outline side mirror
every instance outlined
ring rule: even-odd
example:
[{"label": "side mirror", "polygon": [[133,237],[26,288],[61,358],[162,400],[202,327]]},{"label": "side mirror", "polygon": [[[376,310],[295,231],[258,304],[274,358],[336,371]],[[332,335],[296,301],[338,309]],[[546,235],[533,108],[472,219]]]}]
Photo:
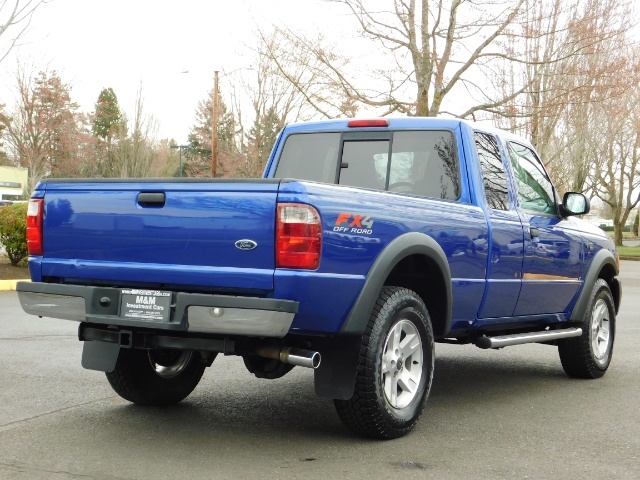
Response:
[{"label": "side mirror", "polygon": [[562,205],[560,209],[563,217],[566,217],[576,215],[582,215],[587,214],[590,210],[590,203],[588,198],[583,194],[575,192],[568,192],[564,194]]}]

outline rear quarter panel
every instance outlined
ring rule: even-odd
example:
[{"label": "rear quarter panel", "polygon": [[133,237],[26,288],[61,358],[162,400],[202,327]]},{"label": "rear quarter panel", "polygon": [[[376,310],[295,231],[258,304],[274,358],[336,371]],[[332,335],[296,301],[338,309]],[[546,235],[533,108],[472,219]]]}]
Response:
[{"label": "rear quarter panel", "polygon": [[487,257],[486,246],[477,240],[486,237],[487,226],[483,210],[464,201],[445,201],[409,195],[317,183],[289,181],[284,180],[277,201],[307,203],[317,208],[321,215],[323,234],[322,260],[319,269],[313,272],[276,269],[274,284],[274,297],[298,300],[301,307],[292,328],[303,331],[338,331],[355,301],[376,258],[392,240],[408,232],[421,232],[435,239],[445,252],[452,273],[454,298],[461,299],[454,306],[453,319],[473,320],[483,294]]}]

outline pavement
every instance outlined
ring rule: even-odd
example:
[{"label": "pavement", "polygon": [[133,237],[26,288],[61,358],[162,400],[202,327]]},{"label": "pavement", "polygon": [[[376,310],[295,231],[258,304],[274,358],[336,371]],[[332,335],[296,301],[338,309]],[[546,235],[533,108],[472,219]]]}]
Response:
[{"label": "pavement", "polygon": [[241,358],[219,355],[194,392],[184,401],[173,407],[137,407],[116,396],[102,373],[81,369],[82,343],[77,340],[77,323],[25,315],[14,291],[0,294],[0,480],[73,480],[240,479],[288,480],[318,478],[357,479],[515,479],[599,478],[633,480],[640,478],[640,379],[640,322],[640,262],[622,262],[623,300],[616,327],[616,344],[612,366],[603,378],[593,381],[570,379],[564,374],[555,348],[545,345],[524,345],[490,352],[470,346],[437,344],[434,384],[425,414],[411,435],[392,441],[373,441],[352,435],[341,425],[330,400],[314,397],[312,372],[298,367],[281,380],[258,380],[246,371]]}]

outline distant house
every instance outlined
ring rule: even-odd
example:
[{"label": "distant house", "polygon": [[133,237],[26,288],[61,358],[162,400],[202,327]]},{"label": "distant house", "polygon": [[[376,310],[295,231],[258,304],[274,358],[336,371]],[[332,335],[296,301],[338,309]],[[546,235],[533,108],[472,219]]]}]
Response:
[{"label": "distant house", "polygon": [[0,200],[2,201],[11,200],[12,201],[24,199],[25,189],[28,185],[28,169],[26,168],[4,166],[0,166]]},{"label": "distant house", "polygon": [[[599,227],[609,227],[613,228],[614,224],[612,219],[603,218],[588,214],[582,218],[592,224]],[[635,214],[630,216],[626,223],[625,228],[631,228],[635,217]]]},{"label": "distant house", "polygon": [[613,227],[613,220],[609,219],[602,218],[594,215],[589,214],[585,216],[582,218],[591,224],[592,224],[599,227]]}]

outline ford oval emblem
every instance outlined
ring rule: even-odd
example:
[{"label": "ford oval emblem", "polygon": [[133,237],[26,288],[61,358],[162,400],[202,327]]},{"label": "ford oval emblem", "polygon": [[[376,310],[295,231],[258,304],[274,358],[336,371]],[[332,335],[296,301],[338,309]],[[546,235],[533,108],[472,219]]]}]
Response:
[{"label": "ford oval emblem", "polygon": [[235,242],[235,246],[239,249],[245,251],[249,251],[254,249],[257,247],[257,243],[255,241],[247,239],[243,239]]}]

